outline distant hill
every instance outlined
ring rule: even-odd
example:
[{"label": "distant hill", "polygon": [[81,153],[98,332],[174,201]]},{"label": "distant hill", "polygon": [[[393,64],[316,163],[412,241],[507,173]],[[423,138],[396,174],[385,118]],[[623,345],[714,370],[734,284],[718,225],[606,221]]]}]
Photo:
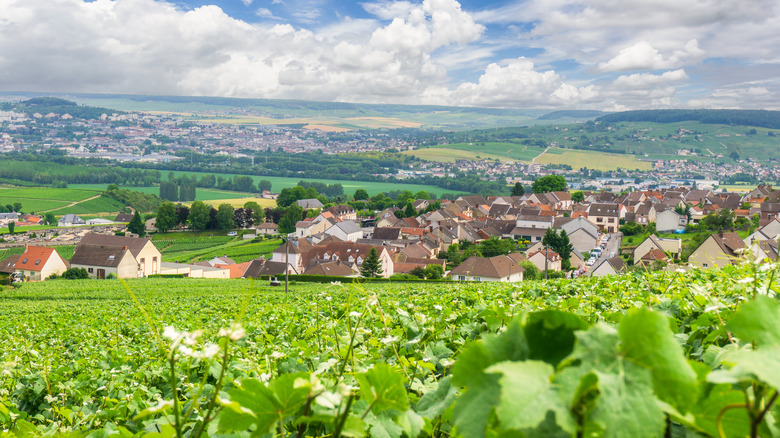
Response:
[{"label": "distant hill", "polygon": [[590,119],[599,117],[604,115],[605,113],[601,111],[591,110],[561,110],[547,113],[539,117],[538,116],[538,120],[554,120],[566,118],[583,119]]},{"label": "distant hill", "polygon": [[99,107],[85,106],[81,106],[72,101],[60,98],[47,96],[45,97],[36,97],[19,102],[8,102],[0,103],[0,110],[22,112],[30,116],[36,113],[44,115],[52,113],[58,115],[68,114],[75,118],[86,119],[97,119],[103,114],[107,114],[122,113],[120,111]]},{"label": "distant hill", "polygon": [[596,120],[606,123],[627,122],[640,122],[673,123],[685,121],[695,121],[707,124],[740,125],[776,129],[780,129],[780,111],[754,110],[707,109],[685,110],[671,109],[673,110],[642,110],[621,112],[605,115]]}]

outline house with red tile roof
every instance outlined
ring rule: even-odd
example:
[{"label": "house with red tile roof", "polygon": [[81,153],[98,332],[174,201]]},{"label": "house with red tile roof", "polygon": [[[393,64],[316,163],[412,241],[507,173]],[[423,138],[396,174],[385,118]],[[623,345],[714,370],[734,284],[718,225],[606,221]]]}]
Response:
[{"label": "house with red tile roof", "polygon": [[21,273],[25,281],[41,281],[54,274],[60,275],[66,271],[69,267],[69,263],[57,253],[54,248],[28,245],[25,249],[25,252],[19,256],[14,266],[14,272]]}]

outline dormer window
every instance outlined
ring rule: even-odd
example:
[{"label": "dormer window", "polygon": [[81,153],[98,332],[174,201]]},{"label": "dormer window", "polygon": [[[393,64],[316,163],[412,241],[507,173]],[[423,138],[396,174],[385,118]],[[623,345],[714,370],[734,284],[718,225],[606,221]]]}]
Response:
[{"label": "dormer window", "polygon": [[40,264],[41,260],[39,259],[37,259],[35,263],[36,266]]},{"label": "dormer window", "polygon": [[25,264],[27,263],[29,259],[28,258],[24,258],[22,263]]}]

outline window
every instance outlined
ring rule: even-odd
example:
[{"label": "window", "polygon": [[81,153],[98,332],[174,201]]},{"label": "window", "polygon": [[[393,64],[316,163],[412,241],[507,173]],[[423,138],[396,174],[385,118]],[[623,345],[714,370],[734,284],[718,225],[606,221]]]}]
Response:
[{"label": "window", "polygon": [[28,262],[28,258],[24,258],[22,263],[25,264]]},{"label": "window", "polygon": [[153,262],[157,262],[157,257],[155,257],[157,256],[153,257]]},{"label": "window", "polygon": [[145,258],[141,258],[140,261],[140,263],[143,263],[141,264],[145,263]]},{"label": "window", "polygon": [[35,263],[35,265],[39,265],[41,261],[40,259],[37,259]]},{"label": "window", "polygon": [[93,271],[93,268],[88,268],[88,273],[93,273],[94,269]]},{"label": "window", "polygon": [[705,263],[703,263],[703,267],[706,268],[709,266]]}]

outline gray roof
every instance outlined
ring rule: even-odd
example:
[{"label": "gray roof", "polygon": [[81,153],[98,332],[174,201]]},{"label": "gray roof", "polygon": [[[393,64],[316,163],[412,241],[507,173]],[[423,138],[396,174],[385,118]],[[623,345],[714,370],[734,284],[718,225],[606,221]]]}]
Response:
[{"label": "gray roof", "polygon": [[67,214],[60,218],[58,222],[76,224],[85,224],[84,220],[78,216],[74,214]]},{"label": "gray roof", "polygon": [[93,233],[89,233],[83,237],[76,249],[77,251],[81,245],[91,245],[116,247],[120,248],[127,247],[135,258],[150,240],[146,238],[139,238]]},{"label": "gray roof", "polygon": [[80,244],[76,249],[73,256],[70,261],[71,265],[101,266],[106,267],[117,267],[122,259],[129,250],[124,247],[93,245],[84,245]]}]

